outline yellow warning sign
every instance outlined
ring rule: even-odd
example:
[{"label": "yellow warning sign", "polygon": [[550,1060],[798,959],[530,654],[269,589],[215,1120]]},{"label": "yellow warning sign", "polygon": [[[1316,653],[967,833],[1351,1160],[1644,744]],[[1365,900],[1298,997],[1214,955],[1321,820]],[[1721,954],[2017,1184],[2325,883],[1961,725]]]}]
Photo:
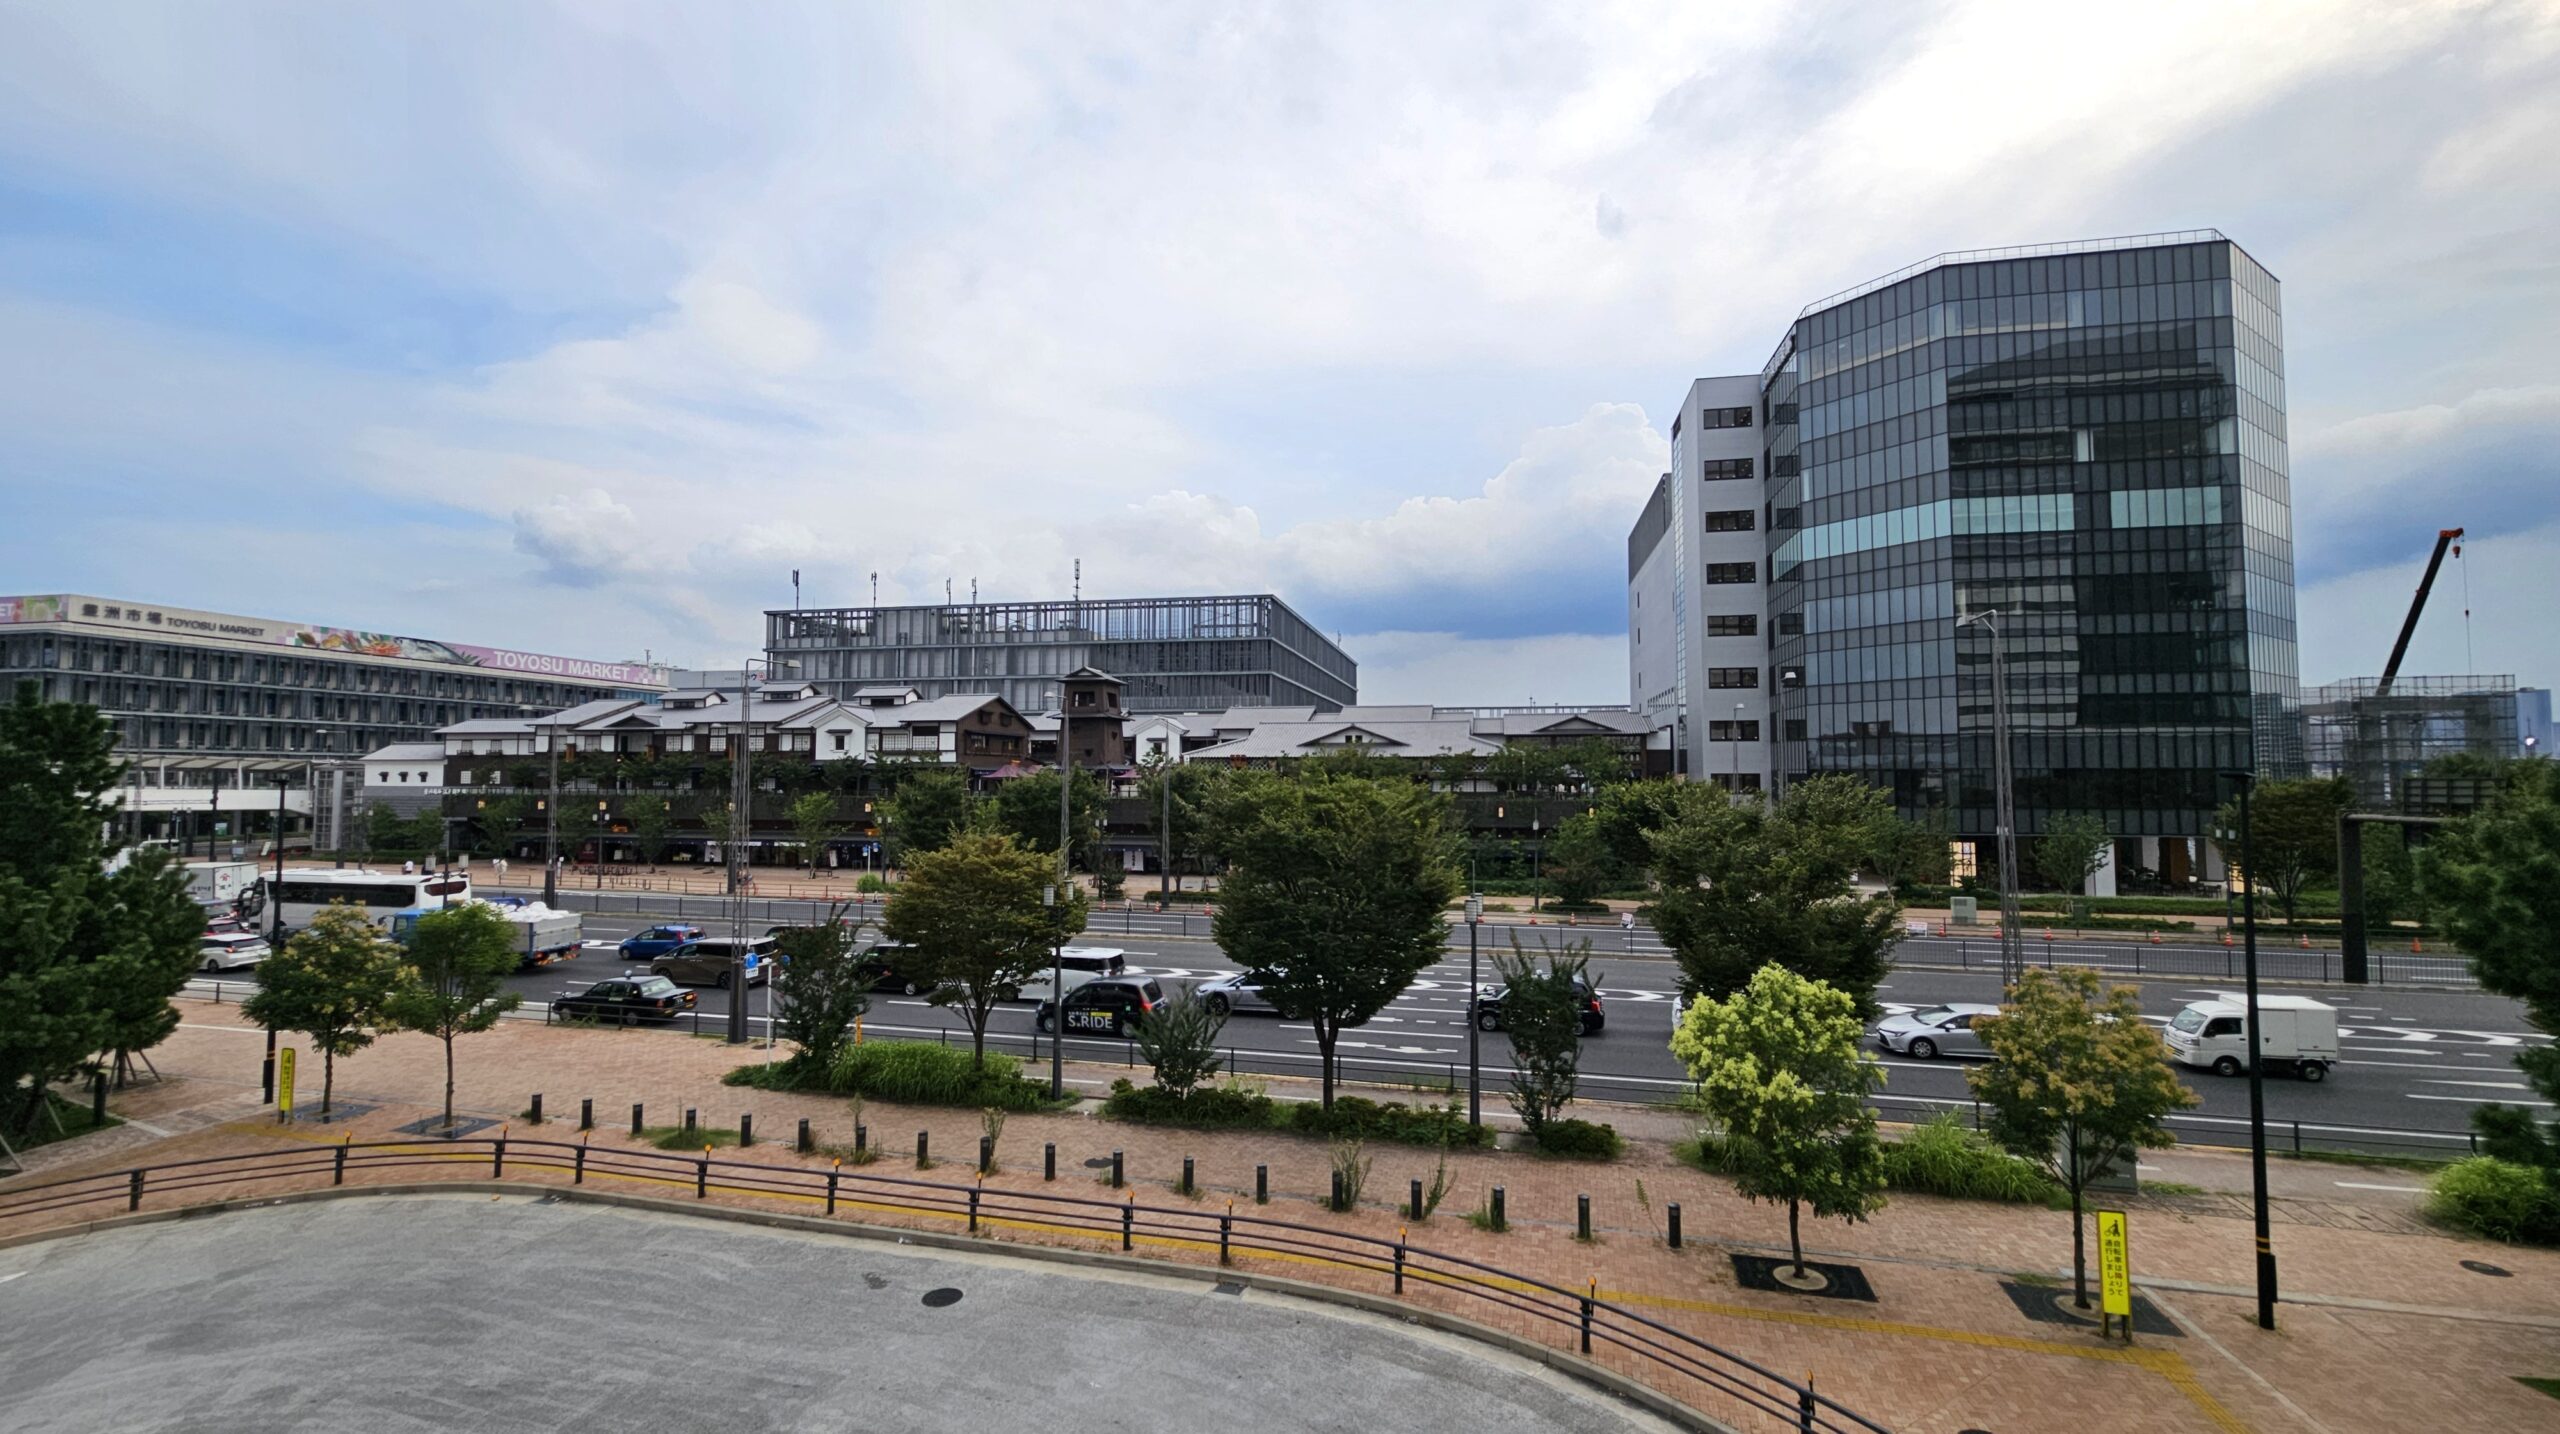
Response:
[{"label": "yellow warning sign", "polygon": [[294,1101],[295,1048],[285,1047],[279,1053],[278,1084],[278,1111],[280,1120],[291,1120]]},{"label": "yellow warning sign", "polygon": [[2127,1221],[2124,1211],[2096,1211],[2102,1288],[2102,1312],[2108,1315],[2130,1318],[2130,1287]]}]

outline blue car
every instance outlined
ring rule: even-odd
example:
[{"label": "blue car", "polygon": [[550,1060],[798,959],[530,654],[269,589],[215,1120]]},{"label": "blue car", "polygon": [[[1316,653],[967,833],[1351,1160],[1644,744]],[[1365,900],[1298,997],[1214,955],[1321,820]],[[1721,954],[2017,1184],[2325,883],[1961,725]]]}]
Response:
[{"label": "blue car", "polygon": [[650,927],[619,942],[619,951],[623,959],[631,961],[651,960],[666,955],[703,936],[702,928],[678,923]]}]

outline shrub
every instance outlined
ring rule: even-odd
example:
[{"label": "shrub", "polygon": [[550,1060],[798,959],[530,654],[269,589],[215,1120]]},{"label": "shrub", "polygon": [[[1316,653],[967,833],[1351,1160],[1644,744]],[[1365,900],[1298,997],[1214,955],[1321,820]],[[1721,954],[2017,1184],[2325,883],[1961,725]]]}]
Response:
[{"label": "shrub", "polygon": [[856,881],[856,891],[863,893],[883,893],[889,890],[889,884],[881,875],[867,872]]},{"label": "shrub", "polygon": [[2560,1194],[2542,1172],[2528,1166],[2484,1156],[2457,1161],[2434,1176],[2425,1208],[2428,1215],[2447,1225],[2501,1241],[2560,1244]]},{"label": "shrub", "polygon": [[1468,1147],[1490,1146],[1494,1139],[1490,1128],[1469,1128],[1462,1104],[1454,1098],[1445,1104],[1415,1107],[1398,1102],[1379,1103],[1358,1096],[1337,1097],[1330,1109],[1310,1102],[1290,1108],[1287,1126],[1298,1133],[1332,1138],[1371,1139],[1404,1144]]},{"label": "shrub", "polygon": [[1043,1109],[1049,1104],[1046,1085],[1021,1077],[1019,1059],[1000,1053],[988,1053],[983,1069],[975,1065],[970,1051],[921,1042],[877,1041],[843,1048],[828,1076],[827,1088],[839,1094],[855,1094],[896,1103],[1027,1111]]},{"label": "shrub", "polygon": [[1201,1087],[1181,1095],[1158,1085],[1140,1088],[1124,1079],[1115,1081],[1102,1109],[1106,1117],[1133,1122],[1209,1130],[1270,1128],[1279,1122],[1279,1105],[1261,1092],[1231,1087]]},{"label": "shrub", "polygon": [[1540,1153],[1566,1158],[1601,1161],[1615,1160],[1623,1151],[1624,1142],[1613,1126],[1579,1119],[1553,1119],[1545,1122],[1535,1136],[1535,1147]]},{"label": "shrub", "polygon": [[1957,1198],[2042,1203],[2058,1193],[2052,1183],[2029,1162],[2000,1150],[1983,1135],[1960,1124],[1953,1115],[1943,1113],[1913,1128],[1904,1139],[1884,1144],[1883,1159],[1887,1187]]}]

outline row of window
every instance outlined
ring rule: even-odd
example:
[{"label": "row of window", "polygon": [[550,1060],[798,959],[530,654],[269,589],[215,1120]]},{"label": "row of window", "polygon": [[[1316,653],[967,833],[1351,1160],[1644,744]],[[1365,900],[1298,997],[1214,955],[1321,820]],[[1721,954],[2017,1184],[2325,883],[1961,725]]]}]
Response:
[{"label": "row of window", "polygon": [[1707,637],[1749,637],[1758,635],[1759,618],[1757,614],[1745,613],[1741,614],[1712,614],[1708,616]]},{"label": "row of window", "polygon": [[1753,425],[1754,409],[1748,405],[1739,407],[1706,407],[1699,410],[1700,426],[1704,429],[1748,428]]},{"label": "row of window", "polygon": [[1747,457],[1703,460],[1702,478],[1709,481],[1732,479],[1751,479],[1755,473],[1755,459]]},{"label": "row of window", "polygon": [[1711,532],[1745,532],[1755,530],[1757,514],[1748,509],[1708,511],[1704,516],[1705,530]]},{"label": "row of window", "polygon": [[1714,742],[1755,742],[1760,740],[1761,723],[1757,720],[1720,720],[1709,722],[1709,741]]},{"label": "row of window", "polygon": [[1709,688],[1714,689],[1755,689],[1759,687],[1759,670],[1755,667],[1711,667],[1709,671]]}]

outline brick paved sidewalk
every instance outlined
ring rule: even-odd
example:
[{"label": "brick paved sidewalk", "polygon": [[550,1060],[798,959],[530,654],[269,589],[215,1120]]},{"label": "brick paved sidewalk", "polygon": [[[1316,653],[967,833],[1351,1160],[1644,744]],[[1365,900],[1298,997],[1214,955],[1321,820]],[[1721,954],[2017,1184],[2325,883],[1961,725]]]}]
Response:
[{"label": "brick paved sidewalk", "polygon": [[[1596,1278],[1604,1295],[1794,1376],[1809,1372],[1823,1392],[1897,1430],[1987,1429],[2344,1430],[2446,1426],[2549,1427],[2560,1409],[2511,1376],[2560,1374],[2560,1256],[2447,1237],[2290,1222],[2277,1230],[2287,1291],[2322,1303],[2287,1305],[2273,1335],[2252,1324],[2250,1224],[2214,1209],[2133,1208],[2133,1265],[2149,1299],[2186,1332],[2111,1345],[2080,1329],[2029,1320],[2003,1283],[2049,1282],[2070,1263],[2068,1219],[2049,1211],[1900,1196],[1867,1225],[1806,1224],[1810,1257],[1860,1266],[1877,1297],[1872,1304],[1742,1288],[1730,1256],[1782,1246],[1784,1210],[1741,1202],[1724,1182],[1677,1164],[1659,1139],[1641,1138],[1625,1161],[1598,1167],[1515,1154],[1450,1156],[1451,1190],[1438,1215],[1413,1232],[1415,1242],[1575,1288]],[[827,1144],[851,1143],[846,1101],[724,1087],[717,1078],[743,1056],[715,1041],[518,1023],[459,1043],[457,1106],[530,1135],[517,1115],[537,1089],[556,1121],[595,1099],[601,1144],[624,1144],[630,1104],[644,1102],[651,1124],[676,1124],[689,1104],[709,1126],[733,1127],[741,1111],[778,1142],[805,1116]],[[992,1188],[1038,1189],[1041,1144],[1058,1144],[1061,1192],[1095,1191],[1086,1162],[1121,1150],[1141,1202],[1171,1204],[1183,1156],[1194,1157],[1208,1203],[1249,1202],[1255,1164],[1269,1164],[1274,1218],[1393,1236],[1408,1179],[1433,1177],[1437,1153],[1378,1145],[1362,1211],[1334,1217],[1317,1205],[1329,1176],[1324,1144],[1290,1137],[1165,1131],[1104,1122],[1084,1112],[1011,1118]],[[260,1038],[228,1008],[188,1002],[181,1031],[156,1054],[173,1081],[144,1099],[198,1121],[240,1117],[138,1149],[84,1153],[40,1177],[336,1136],[338,1128],[280,1130],[256,1117]],[[377,1107],[344,1127],[369,1140],[432,1111],[442,1092],[441,1050],[429,1039],[400,1035],[339,1063],[339,1099]],[[963,1175],[981,1130],[976,1112],[903,1109],[870,1104],[873,1142],[904,1156],[921,1129]],[[1458,1220],[1497,1183],[1506,1188],[1514,1232],[1491,1236]],[[1663,1210],[1681,1203],[1688,1249],[1671,1252],[1660,1237]],[[1574,1239],[1575,1196],[1593,1197],[1596,1243]],[[316,1109],[318,1062],[303,1062],[303,1109]],[[2494,1262],[2515,1274],[2499,1279],[2462,1269],[2462,1259]],[[750,1153],[776,1164],[794,1159],[779,1142]]]}]

